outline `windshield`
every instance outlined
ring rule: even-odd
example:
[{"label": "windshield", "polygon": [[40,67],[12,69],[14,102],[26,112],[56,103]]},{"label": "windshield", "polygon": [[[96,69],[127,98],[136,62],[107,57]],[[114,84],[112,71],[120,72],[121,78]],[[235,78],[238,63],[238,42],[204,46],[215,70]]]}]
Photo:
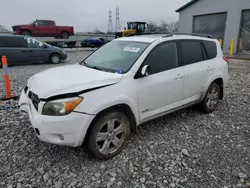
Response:
[{"label": "windshield", "polygon": [[37,20],[34,20],[30,22],[27,24],[32,24]]},{"label": "windshield", "polygon": [[128,29],[137,29],[137,23],[129,22],[127,23]]},{"label": "windshield", "polygon": [[112,41],[97,50],[84,60],[84,64],[87,66],[100,69],[101,70],[108,70],[112,72],[125,73],[129,70],[136,61],[147,47],[150,44],[146,43],[127,41]]}]

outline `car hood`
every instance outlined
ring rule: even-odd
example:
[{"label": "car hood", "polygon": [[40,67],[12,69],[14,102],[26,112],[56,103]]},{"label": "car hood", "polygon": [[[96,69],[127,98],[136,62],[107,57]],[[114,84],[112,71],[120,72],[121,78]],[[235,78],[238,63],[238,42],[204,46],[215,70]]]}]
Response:
[{"label": "car hood", "polygon": [[66,94],[71,93],[75,93],[86,90],[90,89],[104,86],[112,84],[119,82],[123,75],[117,73],[113,73],[101,71],[90,68],[77,64],[75,65],[71,65],[58,67],[49,69],[36,74],[29,78],[27,86],[33,93],[37,94],[39,98],[47,99],[54,96]]},{"label": "car hood", "polygon": [[26,28],[27,26],[27,28],[31,26],[32,25],[25,24],[27,25],[16,25],[12,26],[13,31],[15,31],[19,28],[17,27],[22,28]]},{"label": "car hood", "polygon": [[22,24],[18,25],[11,26],[13,27],[18,27],[16,26],[21,27],[31,26],[31,24]]}]

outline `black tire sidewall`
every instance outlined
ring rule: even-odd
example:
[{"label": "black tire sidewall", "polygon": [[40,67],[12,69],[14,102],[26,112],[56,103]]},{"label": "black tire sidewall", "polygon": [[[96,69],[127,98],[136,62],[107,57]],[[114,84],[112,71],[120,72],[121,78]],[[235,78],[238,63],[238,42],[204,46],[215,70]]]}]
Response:
[{"label": "black tire sidewall", "polygon": [[[109,111],[99,116],[95,122],[91,125],[90,125],[91,130],[88,133],[86,141],[87,151],[87,152],[89,155],[98,159],[105,160],[107,160],[115,156],[120,153],[126,144],[128,138],[130,134],[130,124],[128,118],[122,112],[116,111]],[[123,121],[124,124],[125,122],[125,138],[124,142],[120,148],[115,152],[111,154],[105,155],[99,152],[98,148],[97,150],[96,140],[96,136],[103,123],[113,118],[117,118]]]},{"label": "black tire sidewall", "polygon": [[[201,106],[201,110],[206,113],[210,113],[214,111],[216,108],[218,104],[221,93],[219,85],[216,83],[212,83],[209,87],[207,91],[205,96],[200,105]],[[214,108],[209,108],[207,105],[207,98],[208,94],[215,86],[217,90],[219,95],[218,101],[216,105],[215,104]]]},{"label": "black tire sidewall", "polygon": [[[61,62],[61,58],[59,54],[52,54],[50,57],[50,62],[53,64],[59,64]],[[55,55],[56,56],[59,58],[59,62],[58,63],[54,63],[52,60],[52,59]]]},{"label": "black tire sidewall", "polygon": [[[62,32],[61,37],[61,38],[66,39],[70,38],[69,37],[69,36],[68,32]],[[66,37],[64,37],[65,34]]]},{"label": "black tire sidewall", "polygon": [[[22,30],[22,35],[31,36],[32,36],[31,32],[29,31],[24,30],[23,32]],[[25,33],[26,33],[26,34],[25,35]]]}]

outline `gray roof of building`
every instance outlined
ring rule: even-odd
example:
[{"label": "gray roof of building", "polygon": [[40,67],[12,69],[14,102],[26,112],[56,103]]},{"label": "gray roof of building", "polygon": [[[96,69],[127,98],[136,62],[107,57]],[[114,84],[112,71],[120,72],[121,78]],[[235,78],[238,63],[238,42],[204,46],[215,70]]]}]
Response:
[{"label": "gray roof of building", "polygon": [[198,1],[200,0],[193,0],[183,6],[176,10],[175,12],[179,12],[193,4]]}]

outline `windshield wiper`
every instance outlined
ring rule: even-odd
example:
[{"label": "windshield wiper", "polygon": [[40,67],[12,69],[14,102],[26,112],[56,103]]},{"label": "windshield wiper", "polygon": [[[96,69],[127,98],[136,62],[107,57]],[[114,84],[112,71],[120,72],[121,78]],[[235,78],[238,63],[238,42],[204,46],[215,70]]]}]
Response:
[{"label": "windshield wiper", "polygon": [[107,68],[104,68],[100,67],[87,64],[84,60],[81,64],[82,66],[82,64],[87,67],[98,70],[108,72],[115,73],[115,71]]},{"label": "windshield wiper", "polygon": [[92,66],[88,64],[85,62],[82,63],[87,67],[92,68],[98,70],[105,71],[105,70],[101,68],[96,66]]}]

